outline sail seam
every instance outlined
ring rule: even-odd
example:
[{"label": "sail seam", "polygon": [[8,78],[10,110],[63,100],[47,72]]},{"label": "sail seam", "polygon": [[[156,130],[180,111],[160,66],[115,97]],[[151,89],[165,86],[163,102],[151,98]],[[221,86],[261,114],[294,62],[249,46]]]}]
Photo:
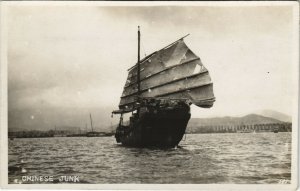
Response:
[{"label": "sail seam", "polygon": [[[184,65],[197,60],[200,60],[199,56],[198,58],[193,59],[189,61],[184,62],[179,64],[174,65],[164,69],[165,70],[162,70],[149,76],[147,76],[144,78],[139,80],[142,81],[148,79],[152,77],[168,70],[178,66]],[[135,83],[130,83],[129,85],[125,86],[124,87],[126,88],[131,86],[137,83],[138,82],[133,82]],[[136,76],[138,75],[132,75],[132,76],[131,78]]]},{"label": "sail seam", "polygon": [[[166,85],[176,82],[184,80],[188,78],[198,77],[196,76],[201,75],[202,75],[206,73],[208,73],[207,69],[206,71],[201,72],[196,74],[192,74],[192,75],[176,79],[177,80],[173,80],[165,83],[150,87],[140,90],[140,92],[144,92],[148,90],[149,89],[153,89]],[[136,92],[126,95],[120,97],[122,98],[129,97],[138,93]]]}]

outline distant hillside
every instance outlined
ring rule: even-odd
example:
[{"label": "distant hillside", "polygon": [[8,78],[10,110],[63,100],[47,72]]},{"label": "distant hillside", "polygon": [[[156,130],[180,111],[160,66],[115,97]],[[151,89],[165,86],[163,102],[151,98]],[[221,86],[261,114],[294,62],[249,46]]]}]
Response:
[{"label": "distant hillside", "polygon": [[276,119],[255,114],[251,114],[241,117],[226,117],[206,118],[193,118],[189,121],[188,125],[188,129],[190,127],[195,128],[193,127],[206,126],[225,126],[240,125],[244,125],[263,124],[278,123],[282,123],[282,121]]},{"label": "distant hillside", "polygon": [[283,113],[277,111],[271,110],[260,110],[262,111],[255,112],[255,113],[263,116],[272,118],[277,119],[281,121],[288,122],[292,122],[292,117]]},{"label": "distant hillside", "polygon": [[[82,126],[81,128],[76,126],[57,126],[56,125],[56,130],[60,131],[58,130],[71,131],[75,131],[84,130],[84,129]],[[54,130],[55,128],[51,129]]]}]

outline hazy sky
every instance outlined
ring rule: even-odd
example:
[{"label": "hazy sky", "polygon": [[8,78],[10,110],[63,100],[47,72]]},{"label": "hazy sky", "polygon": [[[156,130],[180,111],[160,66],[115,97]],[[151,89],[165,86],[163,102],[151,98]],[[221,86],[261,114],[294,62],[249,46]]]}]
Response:
[{"label": "hazy sky", "polygon": [[9,123],[15,126],[36,126],[71,125],[86,124],[88,113],[93,111],[96,126],[106,125],[111,123],[110,112],[117,108],[121,94],[127,75],[127,70],[137,61],[137,26],[141,25],[142,41],[142,55],[150,53],[167,45],[184,35],[191,34],[184,40],[192,51],[200,57],[205,67],[209,70],[213,82],[216,101],[213,107],[208,110],[192,106],[192,117],[235,116],[247,114],[257,110],[270,109],[292,115],[292,99],[296,93],[295,86],[295,78],[297,66],[293,62],[293,16],[292,7],[285,6],[235,7],[185,7],[181,6],[141,7],[64,6],[13,6],[8,9],[8,101]]}]

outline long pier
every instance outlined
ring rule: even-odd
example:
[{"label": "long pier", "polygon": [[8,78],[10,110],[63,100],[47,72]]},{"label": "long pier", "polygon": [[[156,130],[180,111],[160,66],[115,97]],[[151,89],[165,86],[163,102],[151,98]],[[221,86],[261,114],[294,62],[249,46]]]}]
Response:
[{"label": "long pier", "polygon": [[189,127],[188,132],[189,133],[237,133],[264,132],[277,132],[275,131],[282,132],[292,132],[292,123],[273,123],[269,124],[261,124],[243,125],[245,124],[237,125],[213,125],[203,126],[193,127]]}]

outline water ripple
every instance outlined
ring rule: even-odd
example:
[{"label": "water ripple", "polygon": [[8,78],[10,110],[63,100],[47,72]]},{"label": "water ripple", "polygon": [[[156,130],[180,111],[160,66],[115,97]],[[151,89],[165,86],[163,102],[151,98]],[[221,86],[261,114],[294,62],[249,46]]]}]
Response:
[{"label": "water ripple", "polygon": [[266,183],[270,184],[277,183],[282,179],[291,180],[291,133],[276,133],[239,134],[190,134],[186,136],[186,140],[181,142],[180,147],[173,149],[143,148],[127,148],[120,145],[116,144],[113,137],[92,137],[94,138],[81,137],[71,138],[65,137],[34,139],[15,139],[9,142],[9,183],[46,183],[44,182],[21,182],[22,176],[54,176],[54,183],[67,183],[59,181],[58,177],[67,175],[74,176],[79,176],[80,182],[85,184],[96,183],[192,183],[212,184],[210,183],[232,183],[243,184]]}]

